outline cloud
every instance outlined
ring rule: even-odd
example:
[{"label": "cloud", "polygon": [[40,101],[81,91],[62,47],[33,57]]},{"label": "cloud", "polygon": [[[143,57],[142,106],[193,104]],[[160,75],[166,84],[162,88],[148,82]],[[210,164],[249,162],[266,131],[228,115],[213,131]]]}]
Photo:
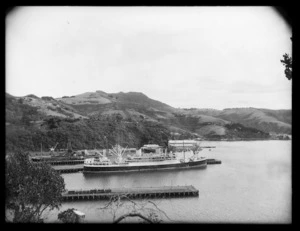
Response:
[{"label": "cloud", "polygon": [[287,96],[291,92],[290,83],[284,76],[284,69],[280,62],[282,54],[291,52],[291,32],[277,14],[269,7],[121,7],[22,7],[6,20],[6,69],[7,91],[14,95],[34,94],[39,96],[48,95],[55,97],[78,94],[87,91],[101,90],[110,92],[131,91],[143,92],[150,97],[177,107],[215,107],[219,108],[230,107],[243,102],[249,106],[261,105],[267,107],[290,105]]},{"label": "cloud", "polygon": [[274,84],[266,84],[257,82],[245,81],[234,81],[228,89],[228,93],[229,92],[233,94],[258,94],[256,93],[263,94],[270,94],[270,93],[274,94],[284,92],[291,92],[291,86],[285,86]]}]

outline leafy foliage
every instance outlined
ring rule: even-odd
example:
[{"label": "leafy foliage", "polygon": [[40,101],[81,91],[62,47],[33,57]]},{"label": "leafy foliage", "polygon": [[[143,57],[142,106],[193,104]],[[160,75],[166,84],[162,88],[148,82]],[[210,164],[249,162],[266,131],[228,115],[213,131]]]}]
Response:
[{"label": "leafy foliage", "polygon": [[243,126],[242,124],[236,123],[231,123],[224,126],[227,128],[227,138],[260,138],[258,139],[265,138],[270,138],[270,137],[269,133],[266,133],[257,129]]},{"label": "leafy foliage", "polygon": [[12,211],[14,215],[13,218],[13,222],[42,222],[41,215],[47,208],[51,210],[60,206],[61,202],[61,195],[65,188],[64,180],[55,170],[45,163],[41,163],[37,164],[30,161],[27,154],[23,152],[17,152],[13,153],[8,153],[6,157],[6,208]]},{"label": "leafy foliage", "polygon": [[78,218],[74,212],[75,209],[73,208],[69,209],[68,209],[59,213],[58,216],[58,220],[62,221],[64,223],[79,223]]},{"label": "leafy foliage", "polygon": [[[279,61],[281,61],[281,62],[285,67],[285,75],[288,80],[291,80],[292,78],[292,58],[293,57],[289,56],[286,52],[283,56],[284,59]],[[292,36],[290,39],[292,40]]]},{"label": "leafy foliage", "polygon": [[28,104],[23,104],[23,100],[22,98],[18,99],[16,99],[12,97],[6,97],[6,122],[15,123],[13,124],[23,125],[27,126],[30,125],[30,121],[40,120],[43,116],[38,112],[37,108],[27,105]]},{"label": "leafy foliage", "polygon": [[189,116],[177,114],[176,117],[178,120],[178,126],[183,128],[186,129],[187,129],[192,132],[195,132],[198,125],[199,125],[198,121],[200,120],[196,117]]},{"label": "leafy foliage", "polygon": [[287,54],[284,54],[283,57],[285,59],[281,60],[280,60],[285,67],[285,75],[288,80],[291,80],[292,78],[292,57]]},{"label": "leafy foliage", "polygon": [[45,119],[40,128],[33,127],[33,126],[25,128],[11,125],[7,130],[6,137],[6,147],[8,151],[13,151],[18,147],[28,151],[39,151],[42,143],[44,147],[49,147],[54,145],[58,142],[57,148],[60,149],[66,148],[68,141],[70,141],[73,149],[81,149],[108,148],[118,143],[123,146],[134,147],[138,148],[149,143],[155,143],[160,145],[167,146],[168,140],[170,136],[169,130],[161,123],[149,121],[139,122],[129,122],[131,121],[112,117],[100,120],[84,119],[67,119],[55,118]]}]

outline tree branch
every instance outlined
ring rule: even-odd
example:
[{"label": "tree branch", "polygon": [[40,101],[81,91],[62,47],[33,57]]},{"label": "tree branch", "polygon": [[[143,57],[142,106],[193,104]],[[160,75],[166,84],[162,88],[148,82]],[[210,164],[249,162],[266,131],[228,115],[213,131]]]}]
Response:
[{"label": "tree branch", "polygon": [[117,198],[114,196],[112,196],[106,206],[98,208],[100,210],[101,209],[105,209],[109,206],[114,202],[115,202]]},{"label": "tree branch", "polygon": [[118,223],[124,219],[128,217],[139,217],[146,221],[150,223],[153,223],[151,220],[139,213],[129,213],[124,215],[123,215],[113,222],[114,223]]},{"label": "tree branch", "polygon": [[38,218],[40,218],[40,217],[44,211],[45,209],[49,207],[49,205],[46,205],[38,214]]},{"label": "tree branch", "polygon": [[173,220],[171,219],[170,219],[167,215],[163,210],[159,209],[155,203],[151,201],[147,201],[152,204],[156,207],[157,211],[158,210],[166,216],[169,220]]}]

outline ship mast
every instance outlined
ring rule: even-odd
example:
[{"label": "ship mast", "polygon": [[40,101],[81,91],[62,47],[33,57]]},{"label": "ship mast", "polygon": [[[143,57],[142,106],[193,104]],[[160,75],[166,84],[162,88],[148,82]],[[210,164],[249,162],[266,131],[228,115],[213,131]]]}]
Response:
[{"label": "ship mast", "polygon": [[118,145],[116,145],[113,147],[112,148],[113,155],[114,153],[117,157],[117,160],[120,164],[123,160],[123,155],[127,149],[127,146],[126,148],[122,148],[121,146],[117,144]]},{"label": "ship mast", "polygon": [[184,156],[184,163],[185,161],[185,152],[184,141],[183,139],[183,144]]}]

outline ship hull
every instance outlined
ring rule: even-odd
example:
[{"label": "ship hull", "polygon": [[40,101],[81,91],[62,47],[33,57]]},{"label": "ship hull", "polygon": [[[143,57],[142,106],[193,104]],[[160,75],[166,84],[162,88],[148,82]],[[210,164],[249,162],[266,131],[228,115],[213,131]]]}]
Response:
[{"label": "ship hull", "polygon": [[126,172],[147,171],[154,171],[161,170],[176,169],[180,169],[201,168],[205,168],[207,165],[207,161],[208,160],[205,159],[201,160],[193,161],[182,163],[165,164],[153,165],[143,165],[131,166],[133,165],[128,166],[124,165],[125,166],[95,166],[85,165],[83,171],[83,173],[101,173],[122,172]]}]

